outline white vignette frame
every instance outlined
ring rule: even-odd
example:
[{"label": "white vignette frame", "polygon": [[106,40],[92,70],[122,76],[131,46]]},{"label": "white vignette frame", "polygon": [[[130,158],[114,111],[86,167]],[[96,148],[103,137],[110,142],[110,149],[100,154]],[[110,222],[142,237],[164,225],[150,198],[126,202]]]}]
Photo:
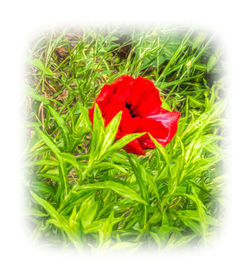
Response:
[{"label": "white vignette frame", "polygon": [[[219,275],[228,272],[235,273],[245,273],[244,269],[247,262],[243,247],[249,243],[248,237],[249,223],[247,223],[247,195],[249,195],[249,186],[247,186],[247,159],[250,147],[246,147],[249,136],[245,119],[248,115],[249,94],[243,92],[247,90],[244,80],[248,80],[247,72],[248,56],[241,60],[241,54],[247,51],[248,42],[243,40],[242,48],[238,48],[238,39],[244,36],[246,26],[243,19],[238,17],[240,24],[237,29],[229,20],[229,14],[224,21],[218,15],[213,17],[213,23],[209,21],[207,17],[193,18],[195,25],[200,21],[202,25],[210,30],[214,29],[220,36],[225,48],[225,57],[228,63],[227,82],[229,95],[228,100],[227,118],[229,125],[229,136],[230,143],[227,167],[228,182],[226,188],[226,205],[227,209],[224,227],[221,231],[222,236],[209,248],[201,248],[191,252],[187,250],[161,254],[155,252],[149,253],[113,255],[103,254],[88,255],[71,252],[54,252],[29,244],[25,235],[22,217],[22,188],[20,183],[22,172],[21,166],[22,156],[21,142],[18,138],[22,135],[22,122],[18,112],[22,109],[20,93],[22,86],[22,71],[25,53],[26,42],[30,34],[46,27],[41,17],[36,19],[32,17],[35,23],[30,27],[27,20],[18,26],[19,33],[14,39],[20,41],[16,50],[12,56],[16,58],[17,66],[13,71],[16,82],[12,81],[6,73],[11,72],[5,68],[5,84],[3,88],[6,92],[10,91],[14,93],[13,101],[14,109],[12,108],[10,119],[7,123],[3,122],[2,126],[5,130],[9,130],[10,138],[5,141],[3,137],[1,143],[12,146],[11,151],[6,148],[3,152],[6,168],[3,180],[4,189],[7,196],[12,193],[12,202],[8,203],[8,197],[3,198],[2,203],[8,210],[8,217],[4,217],[3,222],[8,227],[1,231],[2,247],[6,261],[2,269],[18,273],[22,270],[28,277],[35,273],[39,276],[43,276],[48,272],[56,274],[58,270],[64,275],[72,275],[81,272],[93,275],[110,275],[109,267],[122,276],[129,274],[130,270],[135,274],[151,275],[161,272],[171,274],[177,271],[180,274],[189,272],[193,276],[200,273],[204,276],[209,276],[215,272]],[[91,25],[105,24],[109,21],[104,18],[95,23],[90,17]],[[8,105],[5,105],[1,112],[9,114]],[[140,23],[132,17],[129,21],[140,24],[144,21],[142,17]],[[8,103],[7,99],[3,96],[2,102]],[[174,23],[178,23],[178,19],[172,17]],[[52,25],[59,25],[53,20]],[[10,124],[17,128],[10,128]],[[8,61],[3,57],[4,63]],[[13,260],[16,266],[12,266]],[[244,99],[242,103],[242,92]],[[224,11],[220,5],[220,10]],[[46,267],[42,268],[43,263]]]}]

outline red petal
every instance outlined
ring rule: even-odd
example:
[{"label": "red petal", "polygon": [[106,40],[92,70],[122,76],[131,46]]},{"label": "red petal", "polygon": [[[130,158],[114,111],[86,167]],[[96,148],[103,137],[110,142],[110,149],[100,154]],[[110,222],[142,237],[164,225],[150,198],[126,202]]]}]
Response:
[{"label": "red petal", "polygon": [[145,151],[142,148],[140,143],[138,139],[136,139],[134,140],[125,146],[124,148],[127,152],[132,153],[139,155],[145,155]]},{"label": "red petal", "polygon": [[170,112],[166,110],[161,108],[161,110],[159,114],[153,115],[147,117],[148,119],[152,119],[158,122],[161,122],[164,127],[169,129],[169,134],[167,138],[167,143],[171,141],[177,130],[177,126],[179,118],[181,115],[182,114],[176,111]]},{"label": "red petal", "polygon": [[159,92],[155,87],[153,83],[149,80],[141,77],[139,77],[134,80],[134,85],[132,89],[132,91],[127,101],[131,106],[131,108],[135,113],[141,117],[145,117],[145,116],[154,114],[160,111],[160,110],[162,103],[160,99]]},{"label": "red petal", "polygon": [[[104,86],[101,92],[101,96],[97,98],[97,102],[102,112],[103,116],[105,120],[105,125],[106,125],[113,119],[116,114],[124,108],[128,97],[131,91],[131,89],[130,89],[133,79],[132,77],[128,76],[121,76],[113,83],[107,87]],[[112,92],[109,91],[111,90]]]},{"label": "red petal", "polygon": [[[145,154],[145,152],[142,148],[140,143],[138,139],[136,139],[134,140],[129,143],[124,147],[123,147],[127,152],[136,154],[143,155]],[[131,134],[126,132],[121,132],[119,129],[116,135],[116,139],[119,139],[125,136],[126,135]]]},{"label": "red petal", "polygon": [[126,75],[123,75],[119,77],[111,84],[122,86],[129,86],[133,85],[134,81],[134,78],[130,76]]},{"label": "red petal", "polygon": [[[176,132],[178,120],[180,116],[180,113],[175,111],[170,112],[161,108],[162,103],[159,94],[159,92],[151,81],[141,77],[134,79],[130,76],[121,76],[116,81],[109,85],[104,86],[96,100],[96,102],[99,106],[106,125],[108,124],[119,111],[123,111],[122,117],[116,137],[118,139],[128,134],[139,132],[149,132],[158,142],[164,146],[171,141]],[[144,148],[155,148],[154,144],[151,140],[148,134],[147,134],[129,143],[125,148],[127,152],[138,154],[145,154]],[[93,122],[94,106],[89,111],[90,120]]]},{"label": "red petal", "polygon": [[93,105],[93,107],[89,109],[89,117],[91,122],[93,123],[94,107]]},{"label": "red petal", "polygon": [[[119,127],[116,137],[118,139],[119,139],[126,135],[130,134],[135,133],[138,128],[138,126],[140,122],[140,118],[137,117],[133,118],[131,116],[128,109],[126,108],[123,109],[122,118]],[[140,144],[138,139],[135,139],[124,147],[125,150],[130,153],[139,154],[144,155],[145,153]]]},{"label": "red petal", "polygon": [[112,96],[113,96],[114,86],[113,84],[110,85],[106,84],[108,85],[104,85],[99,94],[97,98],[96,97],[96,102],[102,111],[102,109],[106,106],[104,105],[108,104]]},{"label": "red petal", "polygon": [[[104,109],[105,105],[109,102],[113,94],[114,87],[112,86],[114,85],[104,85],[99,94],[97,98],[96,97],[96,102],[98,105],[102,113],[103,119],[104,117],[105,125],[107,125],[105,118]],[[94,104],[92,108],[89,109],[89,117],[91,122],[93,123],[94,110],[95,104]]]},{"label": "red petal", "polygon": [[131,133],[135,133],[139,126],[140,122],[140,118],[138,117],[132,117],[130,113],[129,114],[129,110],[125,107],[122,111],[122,116],[119,128],[121,132]]},{"label": "red petal", "polygon": [[[139,128],[138,126],[137,132],[149,132],[153,137],[158,138],[165,138],[169,136],[169,128],[164,126],[161,122],[150,118],[142,118],[140,121]],[[148,138],[148,135],[146,135],[141,138]]]},{"label": "red petal", "polygon": [[[143,149],[149,149],[156,148],[156,147],[153,141],[149,138],[144,138],[146,139],[141,139],[139,140],[141,145]],[[167,144],[167,139],[157,138],[155,138],[158,142],[159,143],[163,146],[165,147]]]}]

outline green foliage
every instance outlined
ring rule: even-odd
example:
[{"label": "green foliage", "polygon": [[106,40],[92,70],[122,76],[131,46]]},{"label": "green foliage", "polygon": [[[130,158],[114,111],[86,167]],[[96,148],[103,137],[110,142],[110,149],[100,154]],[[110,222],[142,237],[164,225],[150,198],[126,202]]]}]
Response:
[{"label": "green foliage", "polygon": [[[29,78],[26,85],[27,115],[26,158],[27,186],[29,194],[28,213],[34,229],[34,237],[45,238],[49,244],[62,244],[66,247],[72,245],[78,248],[98,248],[107,247],[114,249],[134,247],[155,246],[165,249],[204,242],[214,235],[221,224],[222,192],[224,177],[221,172],[224,156],[223,146],[225,141],[223,116],[225,108],[223,81],[219,75],[222,71],[222,64],[220,49],[214,45],[214,38],[203,32],[168,27],[164,29],[140,31],[132,30],[128,33],[118,29],[89,30],[74,32],[65,30],[61,33],[51,31],[48,36],[43,35],[30,51],[29,56],[30,67],[28,71]],[[99,106],[95,104],[93,126],[89,119],[88,109],[93,106],[94,100],[104,84],[112,82],[121,74],[130,74],[134,77],[143,76],[152,80],[161,93],[164,109],[181,111],[181,116],[175,138],[164,148],[151,136],[157,149],[149,150],[144,157],[126,153],[122,148],[129,142],[144,134],[129,134],[116,142],[115,138],[121,117],[121,113],[117,114],[109,124],[105,127]]]}]

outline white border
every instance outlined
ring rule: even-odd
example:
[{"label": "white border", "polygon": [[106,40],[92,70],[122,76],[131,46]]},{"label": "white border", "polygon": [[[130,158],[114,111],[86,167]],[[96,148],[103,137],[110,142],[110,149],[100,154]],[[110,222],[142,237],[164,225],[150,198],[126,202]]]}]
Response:
[{"label": "white border", "polygon": [[[1,26],[1,119],[1,210],[1,249],[2,257],[1,276],[13,276],[17,274],[27,276],[77,276],[77,274],[95,276],[163,276],[219,276],[231,273],[240,276],[246,276],[249,255],[246,251],[250,245],[249,240],[249,198],[250,192],[249,175],[249,142],[249,94],[250,63],[249,58],[249,18],[247,1],[241,1],[231,4],[227,1],[145,1],[61,1],[49,1],[45,0],[40,2],[30,1],[23,1],[6,4],[2,7]],[[156,22],[161,24],[168,23],[180,23],[193,24],[211,30],[216,30],[221,38],[228,62],[228,91],[230,103],[229,114],[229,124],[231,131],[231,142],[228,173],[229,181],[226,189],[227,195],[227,218],[224,230],[217,244],[202,250],[176,252],[167,254],[147,253],[136,255],[88,255],[84,254],[52,252],[35,247],[27,243],[21,218],[22,211],[20,210],[23,194],[20,183],[22,169],[21,158],[21,145],[22,123],[19,119],[22,103],[21,97],[23,58],[26,54],[26,47],[28,39],[38,30],[62,24],[83,24],[102,25],[107,23],[128,25],[133,24],[150,25]]]}]

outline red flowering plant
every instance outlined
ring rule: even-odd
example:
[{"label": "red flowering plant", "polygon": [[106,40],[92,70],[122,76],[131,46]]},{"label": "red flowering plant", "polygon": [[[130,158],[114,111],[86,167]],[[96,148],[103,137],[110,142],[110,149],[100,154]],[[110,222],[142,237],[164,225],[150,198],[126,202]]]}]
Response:
[{"label": "red flowering plant", "polygon": [[[175,110],[171,112],[162,108],[162,102],[160,98],[159,92],[151,81],[143,77],[133,78],[134,77],[124,75],[119,77],[116,81],[111,84],[105,84],[95,102],[100,108],[104,121],[105,127],[116,116],[118,112],[122,111],[122,116],[115,139],[119,139],[128,134],[145,132],[147,133],[127,144],[124,148],[127,152],[137,154],[145,155],[145,149],[156,148],[148,133],[150,133],[156,140],[158,142],[165,147],[173,138],[177,130],[178,121],[181,114]],[[92,123],[93,123],[93,119],[95,104],[89,111],[89,116]]]}]

